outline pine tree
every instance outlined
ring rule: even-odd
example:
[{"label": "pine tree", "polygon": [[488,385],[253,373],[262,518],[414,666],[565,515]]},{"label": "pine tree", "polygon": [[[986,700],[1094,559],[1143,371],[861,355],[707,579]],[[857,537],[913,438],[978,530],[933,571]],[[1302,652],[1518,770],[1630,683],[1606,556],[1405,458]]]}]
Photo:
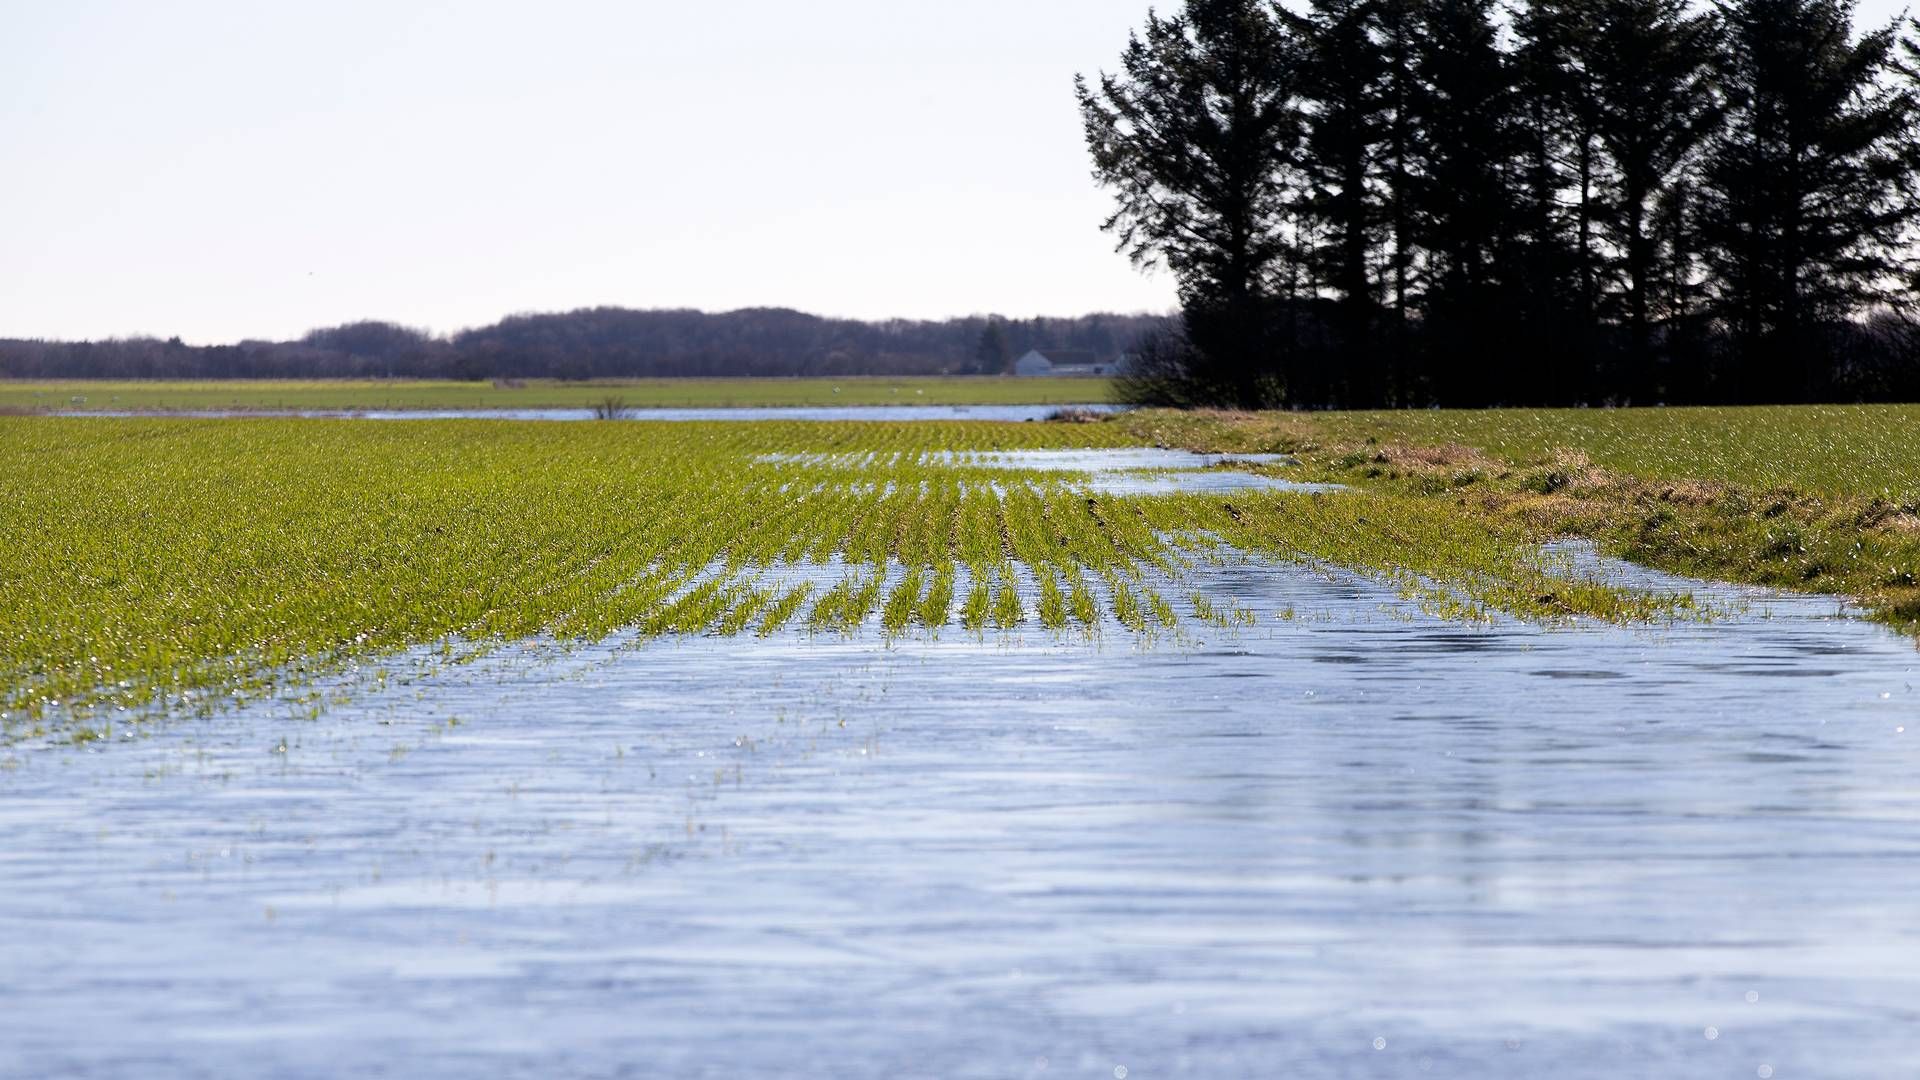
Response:
[{"label": "pine tree", "polygon": [[1593,239],[1595,156],[1590,92],[1575,54],[1583,29],[1583,0],[1538,0],[1514,12],[1515,45],[1511,63],[1518,104],[1512,119],[1516,140],[1515,273],[1511,273],[1518,347],[1534,354],[1533,362],[1514,366],[1518,377],[1508,400],[1561,403],[1582,400],[1590,385],[1597,337],[1594,299],[1598,274]]},{"label": "pine tree", "polygon": [[[1573,44],[1594,105],[1595,133],[1607,156],[1609,172],[1602,227],[1618,257],[1629,352],[1619,390],[1633,401],[1646,402],[1658,397],[1652,334],[1657,297],[1667,264],[1677,253],[1663,244],[1656,220],[1701,146],[1720,123],[1721,106],[1713,90],[1712,58],[1717,54],[1718,29],[1711,15],[1689,15],[1686,0],[1588,0],[1584,30]],[[1685,223],[1684,215],[1668,218],[1675,226]]]},{"label": "pine tree", "polygon": [[1417,284],[1413,180],[1421,95],[1415,69],[1415,46],[1427,0],[1375,0],[1375,17],[1380,53],[1381,146],[1375,174],[1380,185],[1386,250],[1385,283],[1391,310],[1386,366],[1387,397],[1393,403],[1404,407],[1424,400],[1427,391],[1423,373],[1416,368],[1412,336]]},{"label": "pine tree", "polygon": [[1739,379],[1751,396],[1809,400],[1827,392],[1829,369],[1815,328],[1900,297],[1895,285],[1909,268],[1903,250],[1915,219],[1912,93],[1889,83],[1895,35],[1892,26],[1855,38],[1852,32],[1853,4],[1845,0],[1734,0],[1721,7],[1728,42],[1721,79],[1727,99],[1729,121],[1704,170],[1702,205],[1706,260],[1715,273],[1718,307],[1748,368]]},{"label": "pine tree", "polygon": [[1419,86],[1417,172],[1411,179],[1417,236],[1428,260],[1430,277],[1423,305],[1424,329],[1435,393],[1442,403],[1481,404],[1505,400],[1520,361],[1502,332],[1509,313],[1502,302],[1503,278],[1512,267],[1503,258],[1512,251],[1515,193],[1511,178],[1514,159],[1513,86],[1507,60],[1499,48],[1493,0],[1434,0],[1426,6],[1414,57]]},{"label": "pine tree", "polygon": [[1118,207],[1105,224],[1137,264],[1165,263],[1178,283],[1189,335],[1204,368],[1194,378],[1218,385],[1221,401],[1246,406],[1274,403],[1284,372],[1278,345],[1268,333],[1270,278],[1286,251],[1290,171],[1297,161],[1299,119],[1293,98],[1293,45],[1275,11],[1259,0],[1186,0],[1180,15],[1150,15],[1144,30],[1130,38],[1118,74],[1076,79],[1076,90],[1097,180],[1114,191]]},{"label": "pine tree", "polygon": [[1301,169],[1308,192],[1304,210],[1319,240],[1308,253],[1317,278],[1337,298],[1337,331],[1342,359],[1337,399],[1348,407],[1371,408],[1383,403],[1383,387],[1373,340],[1379,292],[1371,266],[1378,244],[1376,236],[1382,214],[1372,183],[1382,142],[1384,117],[1381,84],[1385,63],[1374,30],[1374,14],[1370,0],[1313,0],[1303,15],[1284,13],[1301,44],[1300,93],[1304,106],[1305,143]]},{"label": "pine tree", "polygon": [[[1178,279],[1186,321],[1155,355],[1180,372],[1177,399],[1241,405],[1486,404],[1706,399],[1718,377],[1751,399],[1823,397],[1868,368],[1884,388],[1898,337],[1857,322],[1908,302],[1920,282],[1920,43],[1899,44],[1893,26],[1856,36],[1852,0],[1726,0],[1704,15],[1682,0],[1516,0],[1508,22],[1494,0],[1305,0],[1294,10],[1268,0],[1187,0],[1174,18],[1151,17],[1123,57],[1121,74],[1077,84],[1096,174],[1119,198],[1108,227],[1137,262],[1166,264]],[[1870,363],[1843,354],[1880,348]]]},{"label": "pine tree", "polygon": [[983,330],[975,351],[976,370],[982,374],[996,375],[1009,373],[1012,359],[1004,327],[998,318],[989,319]]}]

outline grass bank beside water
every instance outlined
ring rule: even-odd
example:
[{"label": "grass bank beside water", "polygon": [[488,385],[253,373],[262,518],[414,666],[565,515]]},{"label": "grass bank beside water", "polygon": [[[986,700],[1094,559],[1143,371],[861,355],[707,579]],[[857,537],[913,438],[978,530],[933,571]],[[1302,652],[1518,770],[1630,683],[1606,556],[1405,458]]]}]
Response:
[{"label": "grass bank beside water", "polygon": [[1140,413],[1110,421],[1133,437],[1154,443],[1214,450],[1281,450],[1299,455],[1313,477],[1353,484],[1375,494],[1450,506],[1491,528],[1512,527],[1538,539],[1568,536],[1592,538],[1607,552],[1653,567],[1687,575],[1851,597],[1875,617],[1909,634],[1920,634],[1920,406],[1792,406],[1782,407],[1597,410],[1506,410],[1306,414]]}]

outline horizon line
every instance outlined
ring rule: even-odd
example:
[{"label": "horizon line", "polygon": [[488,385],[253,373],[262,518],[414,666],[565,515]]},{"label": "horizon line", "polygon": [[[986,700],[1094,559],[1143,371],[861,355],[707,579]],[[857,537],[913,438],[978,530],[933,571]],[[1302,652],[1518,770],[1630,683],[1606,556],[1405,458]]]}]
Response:
[{"label": "horizon line", "polygon": [[95,344],[178,341],[192,348],[295,343],[317,332],[366,325],[383,325],[419,334],[431,340],[450,341],[463,334],[495,327],[513,319],[564,316],[603,311],[654,314],[689,314],[715,318],[754,313],[787,313],[827,322],[845,322],[874,326],[892,323],[944,324],[980,319],[1023,323],[1041,319],[1066,321],[1106,316],[1121,318],[1166,318],[1178,315],[1178,305],[1160,311],[1101,309],[1070,315],[1037,314],[1017,316],[981,311],[938,317],[893,316],[878,318],[832,315],[781,305],[752,305],[716,310],[687,306],[636,307],[620,304],[589,304],[571,308],[546,310],[526,309],[511,311],[488,322],[443,331],[394,319],[367,317],[313,326],[288,338],[245,337],[225,340],[189,340],[179,334],[139,331],[80,338],[0,334],[0,341],[52,344]]}]

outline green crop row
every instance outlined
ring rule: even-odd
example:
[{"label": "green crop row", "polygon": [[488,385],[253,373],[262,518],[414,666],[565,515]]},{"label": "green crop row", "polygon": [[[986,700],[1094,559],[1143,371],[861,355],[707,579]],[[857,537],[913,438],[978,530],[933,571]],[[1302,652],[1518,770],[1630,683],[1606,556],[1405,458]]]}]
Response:
[{"label": "green crop row", "polygon": [[[792,628],[835,633],[874,623],[886,634],[1004,631],[1030,622],[1057,632],[1154,634],[1178,627],[1183,567],[1224,550],[1346,566],[1392,581],[1451,615],[1496,608],[1535,618],[1578,614],[1630,619],[1665,613],[1673,603],[1578,581],[1540,553],[1524,530],[1480,521],[1447,505],[1387,494],[1116,497],[1091,493],[1079,475],[986,467],[968,454],[1042,447],[1089,448],[1136,442],[1120,425],[791,423],[601,424],[4,418],[0,423],[0,705],[10,722],[250,692],[348,659],[456,639],[480,643],[538,636],[591,641],[612,635],[771,634]],[[1202,624],[1241,625],[1252,616],[1231,601],[1202,600],[1190,616]]]}]

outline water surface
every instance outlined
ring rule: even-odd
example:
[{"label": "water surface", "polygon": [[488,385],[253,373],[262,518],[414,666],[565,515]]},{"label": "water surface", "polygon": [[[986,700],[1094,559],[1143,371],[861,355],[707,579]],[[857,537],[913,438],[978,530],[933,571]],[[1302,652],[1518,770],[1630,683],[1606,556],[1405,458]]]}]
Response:
[{"label": "water surface", "polygon": [[[314,719],[285,701],[181,720],[105,746],[0,751],[0,1072],[11,1076],[1044,1077],[1884,1077],[1920,1075],[1920,706],[1913,644],[1837,613],[1835,602],[1716,587],[1705,596],[1730,617],[1654,628],[1444,624],[1364,579],[1235,559],[1196,568],[1194,585],[1259,613],[1252,630],[1198,630],[1143,650],[1124,632],[885,640],[879,635],[514,647],[462,665],[421,655],[343,680],[354,696]],[[1608,566],[1651,588],[1677,583]]]},{"label": "water surface", "polygon": [[[971,420],[1006,422],[1042,421],[1064,410],[1106,413],[1122,411],[1126,407],[1103,403],[1070,405],[935,405],[806,407],[632,408],[623,411],[621,419],[637,421],[862,421],[893,422]],[[50,415],[103,418],[157,417],[216,419],[275,418],[406,420],[487,419],[530,421],[584,421],[597,419],[593,408],[529,409],[278,410],[274,409],[194,410],[64,410]]]}]

